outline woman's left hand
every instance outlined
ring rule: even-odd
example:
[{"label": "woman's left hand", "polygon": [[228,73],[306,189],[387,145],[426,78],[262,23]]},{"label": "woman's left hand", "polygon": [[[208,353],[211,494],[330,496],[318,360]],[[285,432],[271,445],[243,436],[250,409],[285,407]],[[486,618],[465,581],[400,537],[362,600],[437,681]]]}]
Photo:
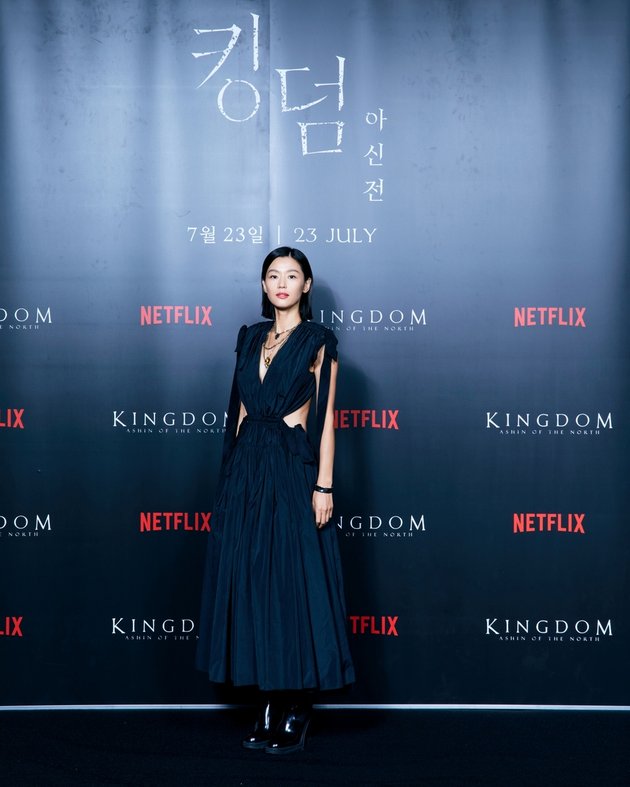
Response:
[{"label": "woman's left hand", "polygon": [[332,493],[324,493],[313,491],[312,505],[315,516],[315,523],[318,529],[322,528],[328,523],[331,518],[333,510],[333,497]]}]

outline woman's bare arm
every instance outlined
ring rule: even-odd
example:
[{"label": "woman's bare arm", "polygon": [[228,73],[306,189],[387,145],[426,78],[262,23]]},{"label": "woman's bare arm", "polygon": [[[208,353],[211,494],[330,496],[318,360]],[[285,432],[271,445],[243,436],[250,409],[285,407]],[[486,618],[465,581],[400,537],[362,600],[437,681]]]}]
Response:
[{"label": "woman's bare arm", "polygon": [[[333,473],[335,446],[334,417],[334,406],[338,365],[337,361],[331,360],[331,368],[329,392],[324,425],[319,448],[319,471],[317,481],[317,486],[333,487]],[[316,524],[318,528],[322,527],[331,519],[333,508],[333,493],[322,493],[314,491],[312,501]],[[319,351],[314,371],[316,376],[317,389],[319,392],[320,374],[324,358],[325,349],[323,346]]]}]

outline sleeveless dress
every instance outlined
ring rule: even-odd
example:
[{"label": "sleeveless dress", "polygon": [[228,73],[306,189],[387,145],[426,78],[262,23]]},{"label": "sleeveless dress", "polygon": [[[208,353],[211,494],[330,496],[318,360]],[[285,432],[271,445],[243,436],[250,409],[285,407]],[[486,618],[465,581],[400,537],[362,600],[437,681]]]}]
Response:
[{"label": "sleeveless dress", "polygon": [[[324,423],[329,390],[331,359],[337,359],[336,338],[329,329],[314,323],[302,321],[278,350],[261,383],[259,375],[260,349],[273,323],[269,321],[240,328],[236,349],[237,359],[228,412],[222,465],[214,510],[205,573],[196,664],[214,682],[257,686],[262,690],[335,689],[354,681],[354,672],[348,644],[342,577],[336,530],[331,523],[317,530],[312,507],[312,491],[317,479],[317,456],[302,426],[289,427],[282,418],[315,398],[318,449]],[[325,349],[317,393],[314,373],[309,370],[323,345]],[[247,412],[236,437],[240,400]]]}]

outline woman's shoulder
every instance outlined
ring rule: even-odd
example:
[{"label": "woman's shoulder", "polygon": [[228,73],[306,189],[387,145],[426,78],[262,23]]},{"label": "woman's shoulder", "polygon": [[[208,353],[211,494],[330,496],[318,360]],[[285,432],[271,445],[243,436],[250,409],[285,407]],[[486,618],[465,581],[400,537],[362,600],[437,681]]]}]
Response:
[{"label": "woman's shoulder", "polygon": [[327,327],[319,323],[314,322],[310,321],[305,321],[304,324],[305,327],[313,336],[320,337],[327,339],[331,337],[335,338],[333,331]]},{"label": "woman's shoulder", "polygon": [[271,321],[262,321],[248,326],[247,324],[243,324],[238,331],[236,351],[239,352],[245,341],[250,340],[269,330],[272,323]]},{"label": "woman's shoulder", "polygon": [[337,338],[331,329],[318,323],[308,321],[303,324],[312,337],[317,349],[323,346],[326,348],[326,352],[336,359],[337,353]]}]

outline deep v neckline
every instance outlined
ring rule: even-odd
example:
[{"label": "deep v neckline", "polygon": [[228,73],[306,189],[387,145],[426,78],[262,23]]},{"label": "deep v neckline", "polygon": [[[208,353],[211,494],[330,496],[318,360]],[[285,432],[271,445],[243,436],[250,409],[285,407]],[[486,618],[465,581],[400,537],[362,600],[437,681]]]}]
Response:
[{"label": "deep v neckline", "polygon": [[299,323],[298,323],[289,336],[276,353],[268,367],[264,375],[261,380],[260,373],[261,359],[264,365],[263,347],[267,340],[269,330],[265,330],[263,341],[258,354],[258,361],[257,376],[260,386],[262,387],[273,365],[278,357],[290,342],[300,326],[304,324],[304,319]]}]

